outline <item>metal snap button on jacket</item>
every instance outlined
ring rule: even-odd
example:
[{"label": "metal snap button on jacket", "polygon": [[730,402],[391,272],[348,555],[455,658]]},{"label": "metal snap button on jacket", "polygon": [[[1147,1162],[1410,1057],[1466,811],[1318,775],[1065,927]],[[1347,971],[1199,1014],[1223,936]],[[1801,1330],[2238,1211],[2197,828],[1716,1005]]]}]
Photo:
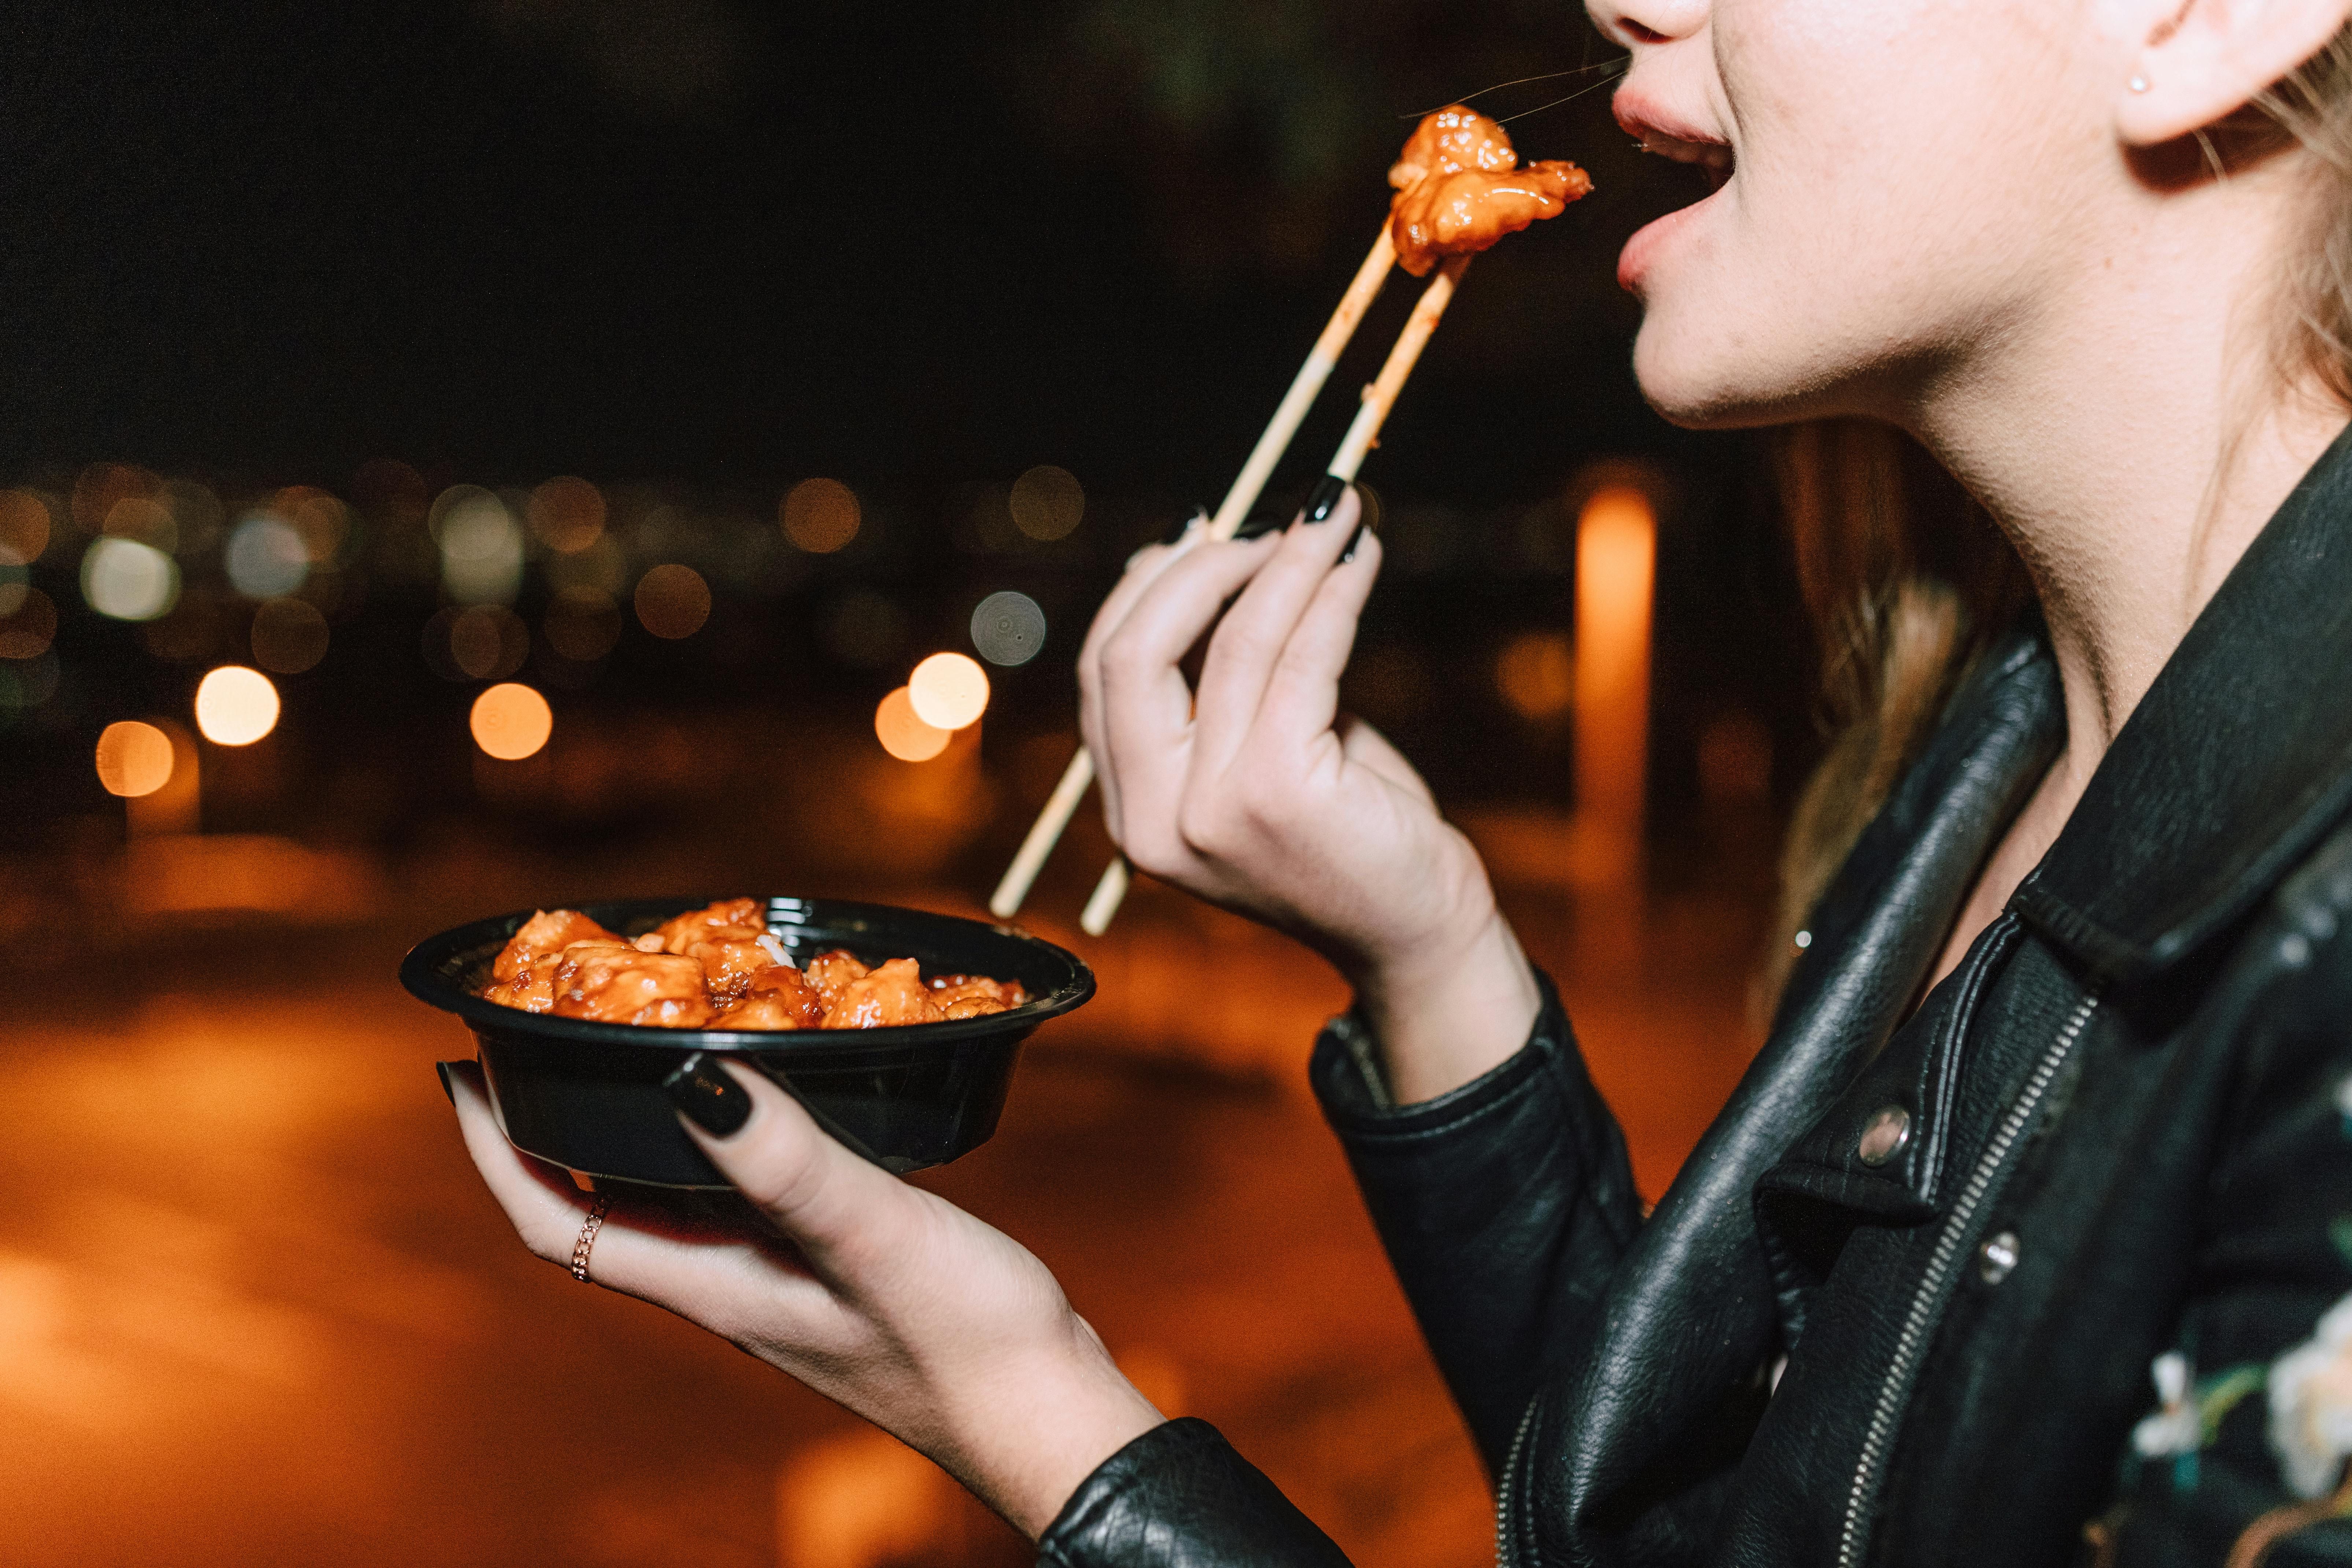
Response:
[{"label": "metal snap button on jacket", "polygon": [[1910,1115],[1906,1109],[1898,1105],[1888,1105],[1874,1112],[1862,1134],[1857,1148],[1857,1155],[1864,1164],[1875,1167],[1885,1164],[1906,1145],[1910,1130]]},{"label": "metal snap button on jacket", "polygon": [[2013,1270],[2020,1258],[2020,1241],[2014,1231],[2002,1231],[1987,1239],[1979,1248],[1979,1275],[1988,1284],[1999,1284]]}]

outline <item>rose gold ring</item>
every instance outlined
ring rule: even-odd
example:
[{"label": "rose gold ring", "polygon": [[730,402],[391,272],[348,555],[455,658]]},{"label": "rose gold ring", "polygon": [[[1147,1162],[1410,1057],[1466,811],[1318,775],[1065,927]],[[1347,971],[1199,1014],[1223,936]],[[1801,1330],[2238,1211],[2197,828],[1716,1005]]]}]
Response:
[{"label": "rose gold ring", "polygon": [[612,1202],[611,1194],[601,1193],[596,1195],[573,1249],[570,1271],[578,1281],[590,1282],[589,1261],[594,1240],[604,1221]]}]

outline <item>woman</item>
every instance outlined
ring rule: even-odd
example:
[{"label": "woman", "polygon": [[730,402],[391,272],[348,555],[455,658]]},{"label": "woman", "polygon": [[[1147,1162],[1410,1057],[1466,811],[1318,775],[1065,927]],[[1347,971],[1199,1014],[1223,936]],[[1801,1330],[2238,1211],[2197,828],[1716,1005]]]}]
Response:
[{"label": "woman", "polygon": [[[1618,117],[1654,151],[1707,166],[1718,189],[1633,237],[1619,273],[1645,306],[1635,365],[1661,413],[1695,426],[1858,418],[1908,432],[1966,487],[2025,565],[2036,605],[1977,632],[1969,672],[1945,681],[1934,592],[1882,593],[1887,659],[1847,788],[1811,798],[1808,843],[1838,869],[1811,910],[1769,1044],[1653,1217],[1641,1216],[1616,1127],[1589,1085],[1556,998],[1498,917],[1483,868],[1401,757],[1336,710],[1336,687],[1380,550],[1340,563],[1355,511],[1260,540],[1147,550],[1103,608],[1082,657],[1083,721],[1115,835],[1143,869],[1307,939],[1354,984],[1356,1005],[1318,1041],[1312,1073],[1437,1358],[1497,1479],[1505,1563],[2237,1563],[2347,1554],[2342,1482],[2352,1292],[2352,0],[1591,0],[1598,25],[1633,53]],[[794,1243],[672,1232],[618,1212],[593,1247],[595,1278],[707,1324],[929,1453],[1065,1564],[1334,1563],[1337,1550],[1200,1422],[1166,1422],[1124,1381],[1037,1261],[982,1224],[845,1154],[765,1079],[710,1061],[678,1085],[708,1153]],[[511,1153],[464,1068],[455,1092],[474,1157],[533,1250],[569,1262],[584,1215],[569,1184]],[[1225,604],[1193,702],[1177,664]],[[1860,814],[1892,783],[1858,839],[1835,827],[1839,798]]]}]

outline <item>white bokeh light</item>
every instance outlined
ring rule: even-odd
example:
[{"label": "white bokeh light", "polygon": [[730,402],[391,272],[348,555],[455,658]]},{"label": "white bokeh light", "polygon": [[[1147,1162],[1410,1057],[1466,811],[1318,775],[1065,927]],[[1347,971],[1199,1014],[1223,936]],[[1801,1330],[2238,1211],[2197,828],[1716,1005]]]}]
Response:
[{"label": "white bokeh light", "polygon": [[1042,647],[1048,625],[1042,610],[1030,596],[1012,590],[991,594],[976,607],[971,621],[971,634],[976,650],[991,663],[1004,667],[1021,666],[1034,658]]},{"label": "white bokeh light", "polygon": [[226,572],[236,591],[250,599],[264,600],[289,595],[301,586],[310,570],[309,554],[300,532],[289,522],[266,511],[244,517],[230,533],[224,553]]},{"label": "white bokeh light", "polygon": [[443,584],[452,601],[467,605],[510,603],[520,587],[524,562],[523,535],[512,514],[496,494],[472,487],[455,487],[436,502],[433,528],[441,551]]},{"label": "white bokeh light", "polygon": [[110,536],[94,541],[83,556],[80,574],[83,596],[91,608],[103,616],[128,621],[151,621],[167,613],[177,600],[180,580],[177,565],[169,556],[149,545],[127,539]]}]

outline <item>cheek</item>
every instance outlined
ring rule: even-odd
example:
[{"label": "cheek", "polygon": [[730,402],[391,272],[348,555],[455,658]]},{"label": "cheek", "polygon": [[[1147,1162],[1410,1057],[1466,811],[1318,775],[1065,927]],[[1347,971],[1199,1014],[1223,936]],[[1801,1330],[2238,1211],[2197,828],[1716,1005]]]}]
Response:
[{"label": "cheek", "polygon": [[1740,161],[1729,184],[1672,231],[1643,282],[1645,310],[1635,362],[1644,390],[1667,416],[1691,423],[1739,423],[1874,409],[1859,398],[1884,394],[1889,363],[1940,351],[1951,334],[1993,317],[1990,304],[2019,278],[2020,202],[2047,205],[2045,188],[2052,132],[2050,54],[2000,22],[2004,5],[1972,11],[1931,0],[1827,5],[1817,0],[1721,0],[1716,41],[1727,121],[1735,126]]}]

